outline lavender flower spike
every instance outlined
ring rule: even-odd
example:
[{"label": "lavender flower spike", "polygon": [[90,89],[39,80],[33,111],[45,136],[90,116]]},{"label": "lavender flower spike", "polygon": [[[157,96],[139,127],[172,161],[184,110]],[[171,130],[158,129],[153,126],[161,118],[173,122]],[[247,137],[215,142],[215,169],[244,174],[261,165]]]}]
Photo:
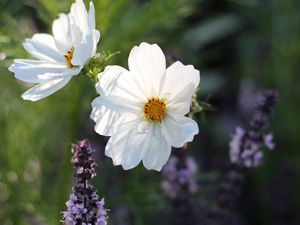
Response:
[{"label": "lavender flower spike", "polygon": [[82,140],[73,145],[71,150],[72,152],[72,159],[71,161],[75,170],[76,185],[73,188],[73,192],[70,196],[69,200],[66,202],[67,210],[63,213],[63,217],[62,221],[64,225],[107,225],[107,213],[104,207],[104,200],[99,198],[94,187],[90,183],[91,179],[96,176],[95,168],[96,164],[92,158],[91,155],[93,151],[90,145],[87,140]]},{"label": "lavender flower spike", "polygon": [[257,167],[262,163],[263,153],[260,147],[264,146],[272,151],[274,149],[273,136],[272,134],[264,134],[263,130],[268,124],[272,114],[273,108],[276,102],[277,97],[277,93],[274,91],[265,91],[260,101],[256,104],[254,113],[252,118],[249,124],[248,129],[244,129],[237,127],[236,131],[231,140],[229,145],[230,149],[230,159],[233,164],[237,164],[248,168],[251,167]]},{"label": "lavender flower spike", "polygon": [[198,171],[197,165],[193,157],[180,154],[182,155],[172,155],[167,163],[162,170],[163,180],[161,186],[167,196],[171,199],[178,199],[186,197],[186,195],[190,193],[194,193],[198,191],[198,184],[196,183],[195,176]]}]

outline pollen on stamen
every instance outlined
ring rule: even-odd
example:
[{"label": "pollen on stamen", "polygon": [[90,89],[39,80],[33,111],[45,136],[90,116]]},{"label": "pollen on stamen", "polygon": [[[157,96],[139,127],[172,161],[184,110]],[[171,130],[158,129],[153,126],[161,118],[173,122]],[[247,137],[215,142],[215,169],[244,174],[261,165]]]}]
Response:
[{"label": "pollen on stamen", "polygon": [[150,121],[159,123],[165,116],[167,110],[165,101],[161,99],[152,97],[153,98],[149,98],[145,104],[144,103],[143,111],[145,119]]},{"label": "pollen on stamen", "polygon": [[68,68],[72,68],[73,66],[72,62],[71,64],[72,57],[73,59],[74,47],[72,47],[69,51],[68,50],[66,55],[64,55],[64,56],[66,63],[66,64]]}]

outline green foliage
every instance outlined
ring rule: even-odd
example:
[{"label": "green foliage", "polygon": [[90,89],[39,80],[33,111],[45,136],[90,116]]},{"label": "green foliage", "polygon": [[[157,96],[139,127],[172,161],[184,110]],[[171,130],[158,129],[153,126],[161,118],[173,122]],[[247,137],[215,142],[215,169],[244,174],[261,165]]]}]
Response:
[{"label": "green foliage", "polygon": [[96,53],[89,61],[86,65],[81,72],[81,75],[84,76],[88,76],[95,85],[98,80],[97,75],[104,70],[105,66],[106,66],[109,64],[109,60],[114,56],[121,53],[120,52],[120,51],[112,53],[109,51],[104,51],[100,53]]}]

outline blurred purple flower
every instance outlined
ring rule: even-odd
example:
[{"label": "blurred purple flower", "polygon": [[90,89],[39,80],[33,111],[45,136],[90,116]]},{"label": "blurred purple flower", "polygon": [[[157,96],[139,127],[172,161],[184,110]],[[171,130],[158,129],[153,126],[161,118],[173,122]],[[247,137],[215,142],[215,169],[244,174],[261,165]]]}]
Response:
[{"label": "blurred purple flower", "polygon": [[273,141],[273,134],[269,133],[271,134],[264,135],[263,138],[264,144],[269,150],[273,150],[275,147],[275,145]]},{"label": "blurred purple flower", "polygon": [[237,126],[235,136],[234,134],[229,144],[230,148],[230,159],[232,163],[236,163],[238,161],[240,154],[242,139],[243,135],[244,137],[245,132],[242,128],[238,127]]},{"label": "blurred purple flower", "polygon": [[239,127],[236,128],[236,131],[231,140],[229,144],[230,150],[229,152],[230,160],[232,163],[244,166],[248,168],[251,167],[256,167],[261,165],[263,157],[263,152],[261,151],[261,147],[264,146],[271,150],[274,149],[273,136],[272,134],[264,134],[263,130],[268,124],[271,117],[273,108],[277,99],[277,95],[275,91],[266,91],[256,105],[252,120],[250,121],[248,129],[245,130]]},{"label": "blurred purple flower", "polygon": [[62,222],[66,225],[107,225],[107,213],[104,207],[104,200],[99,198],[94,187],[90,183],[91,179],[96,176],[95,168],[96,164],[92,158],[91,155],[93,151],[90,145],[87,140],[78,141],[78,142],[72,146],[72,159],[71,161],[75,170],[76,185],[73,188],[73,192],[66,203],[67,209],[63,214]]},{"label": "blurred purple flower", "polygon": [[172,199],[184,197],[188,193],[194,193],[198,191],[198,186],[195,180],[195,174],[197,173],[198,169],[197,165],[195,161],[191,156],[187,156],[181,157],[177,155],[172,155],[167,163],[162,170],[163,180],[161,184],[162,188],[168,197]]}]

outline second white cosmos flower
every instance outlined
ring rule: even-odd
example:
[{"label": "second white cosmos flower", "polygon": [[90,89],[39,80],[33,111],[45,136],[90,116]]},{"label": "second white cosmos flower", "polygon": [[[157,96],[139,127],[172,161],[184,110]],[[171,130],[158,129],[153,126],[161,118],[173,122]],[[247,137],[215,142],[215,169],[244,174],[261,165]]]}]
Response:
[{"label": "second white cosmos flower", "polygon": [[111,136],[105,150],[105,154],[112,158],[114,165],[122,165],[125,170],[136,167],[142,161],[146,168],[159,171],[169,158],[171,150],[171,146],[176,147],[181,147],[187,142],[193,140],[194,135],[198,133],[198,126],[196,122],[185,116],[189,112],[193,93],[200,81],[200,72],[190,65],[186,66],[179,62],[176,62],[166,69],[166,60],[162,51],[159,46],[155,44],[151,45],[143,42],[139,47],[134,47],[131,51],[128,61],[129,67],[129,71],[119,66],[110,66],[106,67],[105,71],[98,75],[99,81],[96,86],[97,91],[101,95],[92,102],[93,109],[90,117],[96,122],[95,131],[102,135]]},{"label": "second white cosmos flower", "polygon": [[35,34],[32,38],[25,41],[24,48],[37,60],[19,59],[15,59],[9,70],[14,72],[16,78],[25,82],[37,84],[22,95],[22,99],[34,101],[47,97],[67,84],[73,75],[78,75],[87,61],[95,54],[100,35],[99,31],[95,29],[95,12],[93,3],[91,1],[89,13],[86,8],[82,0],[77,0],[72,4],[71,9],[69,14],[60,14],[58,19],[54,21],[52,26],[53,36],[49,34]]}]

